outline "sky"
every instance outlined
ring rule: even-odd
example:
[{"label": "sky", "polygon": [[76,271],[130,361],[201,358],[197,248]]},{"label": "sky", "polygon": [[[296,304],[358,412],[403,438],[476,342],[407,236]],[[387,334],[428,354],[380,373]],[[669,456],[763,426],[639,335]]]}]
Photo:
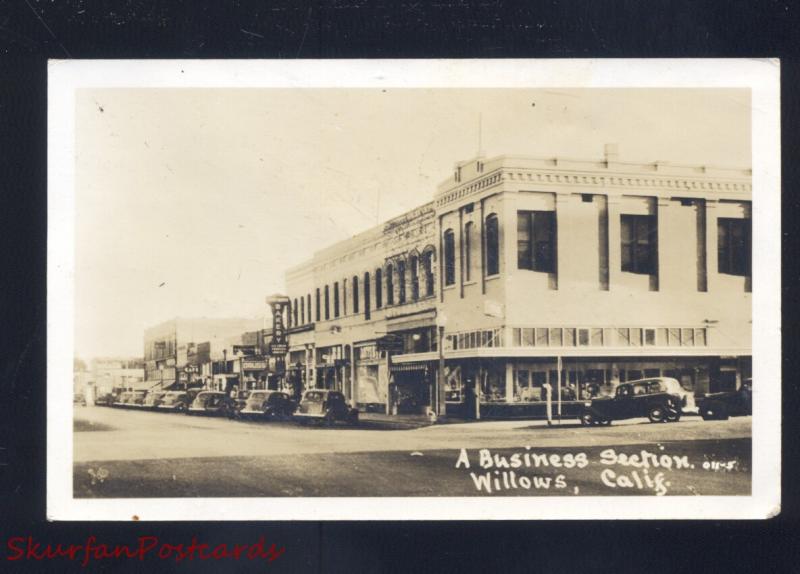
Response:
[{"label": "sky", "polygon": [[431,200],[438,183],[450,176],[454,163],[475,157],[480,146],[487,157],[506,154],[548,158],[601,159],[605,143],[619,143],[621,160],[735,167],[751,167],[750,91],[730,89],[327,89],[291,89],[82,89],[76,99],[75,355],[82,358],[143,355],[143,329],[173,317],[264,317],[266,295],[284,292],[284,270],[305,261],[313,252]]}]

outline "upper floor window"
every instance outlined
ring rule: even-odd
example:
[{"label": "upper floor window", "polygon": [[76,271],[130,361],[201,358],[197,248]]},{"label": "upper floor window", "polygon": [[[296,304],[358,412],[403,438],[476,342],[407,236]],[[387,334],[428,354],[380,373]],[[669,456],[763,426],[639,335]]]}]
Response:
[{"label": "upper floor window", "polygon": [[309,323],[312,322],[312,311],[311,294],[309,293],[306,298],[307,302],[306,301],[307,313],[307,319]]},{"label": "upper floor window", "polygon": [[401,304],[405,303],[406,299],[406,264],[404,260],[397,261],[398,289],[398,303]]},{"label": "upper floor window", "polygon": [[641,274],[656,274],[657,268],[657,222],[655,216],[647,215],[636,215],[622,214],[621,219],[621,245],[622,255],[621,260],[622,271]]},{"label": "upper floor window", "polygon": [[318,323],[321,319],[321,311],[320,306],[321,300],[320,293],[320,289],[316,287],[315,296],[315,318]]},{"label": "upper floor window", "polygon": [[347,279],[343,279],[342,284],[342,314],[347,316]]},{"label": "upper floor window", "polygon": [[464,264],[465,281],[471,281],[472,263],[472,240],[474,224],[471,222],[467,222],[464,227],[464,253],[465,257]]},{"label": "upper floor window", "polygon": [[495,275],[499,274],[499,224],[497,215],[491,214],[485,218],[486,248],[486,260],[487,276]]},{"label": "upper floor window", "polygon": [[335,281],[334,286],[334,318],[338,318],[340,314],[340,308],[339,287],[339,283]]},{"label": "upper floor window", "polygon": [[410,266],[411,282],[411,297],[413,301],[419,300],[419,272],[418,268],[419,264],[419,258],[415,255],[410,258],[409,262]]},{"label": "upper floor window", "polygon": [[293,302],[292,309],[292,322],[293,326],[295,326],[299,324],[298,319],[298,311],[299,313],[298,304],[298,300],[296,297]]},{"label": "upper floor window", "polygon": [[380,309],[383,304],[382,297],[383,293],[382,284],[382,269],[378,268],[375,271],[375,303],[376,309]]},{"label": "upper floor window", "polygon": [[330,320],[330,305],[329,290],[329,286],[325,284],[324,291],[324,316],[325,320]]},{"label": "upper floor window", "polygon": [[299,302],[300,300],[300,320],[301,324],[305,324],[306,320],[305,311],[305,297],[301,296]]},{"label": "upper floor window", "polygon": [[370,314],[371,310],[370,308],[371,302],[370,289],[371,285],[369,272],[365,272],[363,280],[364,298],[364,309],[365,319],[368,320],[370,319]]},{"label": "upper floor window", "polygon": [[393,265],[389,264],[386,268],[386,283],[387,305],[394,305],[394,272]]},{"label": "upper floor window", "polygon": [[556,250],[557,236],[555,211],[517,211],[517,246],[518,268],[550,273],[555,273],[557,257]]},{"label": "upper floor window", "polygon": [[449,229],[444,233],[444,271],[445,279],[444,284],[447,286],[455,284],[455,242],[453,230]]},{"label": "upper floor window", "polygon": [[434,285],[433,262],[433,251],[428,251],[422,255],[422,264],[425,283],[425,296],[431,296],[434,294]]},{"label": "upper floor window", "polygon": [[354,276],[352,279],[352,295],[353,309],[353,313],[359,313],[359,288],[358,277]]},{"label": "upper floor window", "polygon": [[750,276],[751,258],[751,220],[739,218],[719,218],[717,223],[718,237],[718,273],[743,276]]}]

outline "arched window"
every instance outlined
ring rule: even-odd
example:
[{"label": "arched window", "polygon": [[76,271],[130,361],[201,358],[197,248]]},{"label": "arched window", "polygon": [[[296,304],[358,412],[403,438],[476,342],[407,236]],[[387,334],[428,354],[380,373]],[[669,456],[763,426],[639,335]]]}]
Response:
[{"label": "arched window", "polygon": [[320,304],[321,302],[320,289],[316,287],[315,294],[315,318],[318,323],[321,319],[321,309]]},{"label": "arched window", "polygon": [[312,312],[311,293],[307,294],[307,301],[306,305],[307,309],[307,319],[309,323],[312,322]]},{"label": "arched window", "polygon": [[299,324],[298,321],[298,301],[296,297],[293,302],[292,317],[292,326],[295,326]]},{"label": "arched window", "polygon": [[305,297],[301,296],[300,299],[300,322],[301,324],[305,324],[306,320],[305,311]]},{"label": "arched window", "polygon": [[382,306],[382,269],[378,267],[375,271],[375,295],[376,309],[380,309]]},{"label": "arched window", "polygon": [[386,268],[386,283],[387,305],[394,305],[394,269],[392,264],[389,264]]},{"label": "arched window", "polygon": [[324,316],[325,320],[330,320],[330,305],[329,286],[325,284],[324,291]]},{"label": "arched window", "polygon": [[369,272],[365,272],[363,280],[364,288],[364,309],[365,319],[368,320],[370,319],[370,303],[371,305],[370,296],[370,287],[371,285]]},{"label": "arched window", "polygon": [[419,300],[419,280],[418,265],[419,261],[417,256],[413,255],[409,260],[410,271],[411,279],[411,297],[413,301]]},{"label": "arched window", "polygon": [[403,305],[406,301],[406,262],[403,260],[399,260],[397,263],[398,287],[398,303]]},{"label": "arched window", "polygon": [[474,224],[471,222],[467,222],[464,228],[464,251],[465,257],[464,264],[465,268],[464,269],[465,281],[471,281],[472,263],[472,241]]},{"label": "arched window", "polygon": [[444,262],[445,286],[447,286],[455,284],[455,241],[453,229],[447,229],[444,234]]},{"label": "arched window", "polygon": [[343,305],[342,313],[345,317],[347,314],[347,286],[348,280],[343,278],[342,301],[342,307]]},{"label": "arched window", "polygon": [[497,275],[499,272],[499,228],[498,219],[496,214],[489,214],[485,220],[486,246],[486,257],[487,275]]},{"label": "arched window", "polygon": [[359,313],[359,290],[358,277],[354,276],[352,279],[352,295],[353,309],[353,313]]},{"label": "arched window", "polygon": [[422,263],[425,285],[425,292],[426,296],[432,296],[434,293],[434,283],[433,260],[433,251],[427,251],[422,256]]}]

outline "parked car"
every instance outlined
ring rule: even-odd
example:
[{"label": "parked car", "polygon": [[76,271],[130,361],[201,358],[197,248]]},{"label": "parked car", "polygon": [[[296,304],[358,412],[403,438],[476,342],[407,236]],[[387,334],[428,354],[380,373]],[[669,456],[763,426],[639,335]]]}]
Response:
[{"label": "parked car", "polygon": [[114,401],[113,405],[119,407],[124,407],[129,404],[133,397],[133,391],[123,391],[118,395],[116,400]]},{"label": "parked car", "polygon": [[290,419],[295,409],[295,403],[287,393],[280,391],[258,390],[251,391],[243,407],[240,411],[240,415],[251,417],[262,417],[270,419]]},{"label": "parked car", "polygon": [[187,414],[201,414],[226,416],[230,418],[237,416],[236,402],[225,393],[217,391],[202,391],[197,394],[187,410]]},{"label": "parked car", "polygon": [[737,391],[733,391],[713,393],[704,396],[698,402],[698,411],[704,420],[726,420],[731,416],[744,416],[752,414],[752,379],[747,379]]},{"label": "parked car", "polygon": [[144,407],[144,402],[149,392],[145,390],[137,390],[133,391],[129,401],[128,400],[127,406],[140,407]]},{"label": "parked car", "polygon": [[680,396],[669,392],[661,377],[619,384],[613,397],[600,397],[584,403],[580,417],[582,425],[609,424],[614,420],[621,420],[640,417],[648,417],[651,422],[669,422],[678,421],[682,415],[681,404],[682,400]]},{"label": "parked car", "polygon": [[74,393],[73,402],[74,405],[77,405],[86,406],[86,400],[84,394],[80,393]]},{"label": "parked car", "polygon": [[110,406],[114,404],[117,400],[117,394],[112,390],[108,390],[108,388],[98,388],[96,397],[94,403],[96,405],[106,406]]},{"label": "parked car", "polygon": [[163,398],[167,393],[164,391],[149,391],[142,404],[144,408],[155,409],[160,405]]},{"label": "parked car", "polygon": [[160,410],[185,413],[193,399],[189,395],[186,391],[168,391],[162,398],[160,404],[156,407]]},{"label": "parked car", "polygon": [[337,421],[342,421],[351,424],[358,424],[358,410],[349,406],[343,394],[338,391],[317,389],[306,391],[292,417],[302,423],[310,421],[318,421],[327,424],[332,424]]}]

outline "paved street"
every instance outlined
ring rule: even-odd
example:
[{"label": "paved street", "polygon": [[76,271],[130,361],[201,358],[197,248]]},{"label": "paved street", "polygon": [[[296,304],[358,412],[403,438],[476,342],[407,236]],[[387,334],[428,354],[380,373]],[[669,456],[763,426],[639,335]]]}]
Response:
[{"label": "paved street", "polygon": [[[503,495],[628,494],[748,494],[750,489],[750,417],[710,422],[687,416],[680,423],[654,424],[641,420],[618,422],[609,427],[583,428],[571,421],[550,429],[539,421],[506,421],[439,425],[407,430],[383,430],[379,427],[301,427],[291,423],[268,423],[98,407],[75,407],[75,494],[79,497],[228,496],[410,496],[498,494]],[[665,455],[690,464],[685,469],[659,466],[658,459]],[[638,460],[610,459],[609,451],[639,456]],[[569,466],[569,456],[583,453],[586,464]],[[534,464],[524,458],[529,453],[543,454]],[[463,459],[456,469],[462,447],[466,452],[469,468]],[[555,454],[557,465],[542,461]],[[540,486],[525,487],[536,476]],[[651,452],[650,464],[635,464],[649,457]],[[489,454],[501,460],[489,464]],[[480,449],[490,450],[482,461]],[[555,487],[559,475],[564,486]],[[552,486],[542,486],[548,476]]]}]

